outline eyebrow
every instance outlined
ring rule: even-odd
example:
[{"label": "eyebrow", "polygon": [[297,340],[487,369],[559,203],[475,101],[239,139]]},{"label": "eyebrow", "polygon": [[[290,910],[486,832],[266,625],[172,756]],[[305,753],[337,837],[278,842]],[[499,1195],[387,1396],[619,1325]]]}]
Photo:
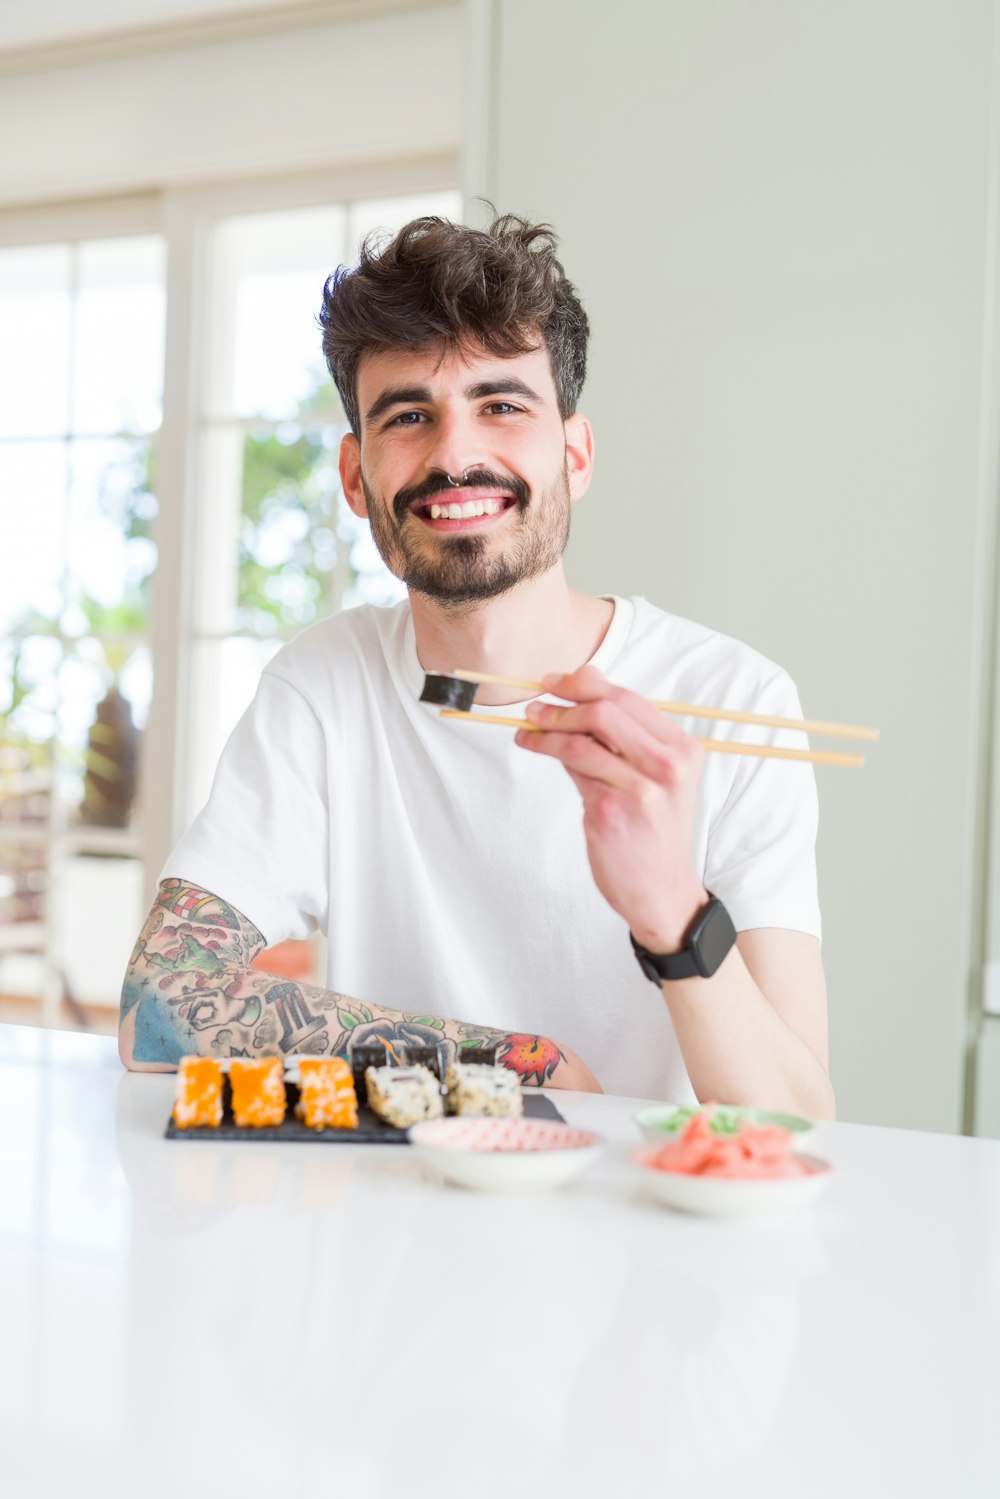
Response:
[{"label": "eyebrow", "polygon": [[[397,405],[418,404],[430,404],[433,398],[430,389],[425,386],[408,386],[404,387],[389,387],[378,396],[365,415],[365,425],[370,426],[389,409]],[[542,404],[541,397],[521,380],[512,376],[478,382],[465,388],[464,395],[468,400],[478,400],[489,396],[515,395],[538,405]]]},{"label": "eyebrow", "polygon": [[510,376],[499,379],[487,380],[466,388],[465,394],[468,399],[475,400],[490,396],[503,395],[517,395],[534,403],[542,404],[539,395],[518,378]]},{"label": "eyebrow", "polygon": [[369,409],[365,418],[366,425],[371,425],[386,411],[395,405],[428,403],[432,397],[428,387],[413,386],[411,387],[391,387],[382,392]]}]

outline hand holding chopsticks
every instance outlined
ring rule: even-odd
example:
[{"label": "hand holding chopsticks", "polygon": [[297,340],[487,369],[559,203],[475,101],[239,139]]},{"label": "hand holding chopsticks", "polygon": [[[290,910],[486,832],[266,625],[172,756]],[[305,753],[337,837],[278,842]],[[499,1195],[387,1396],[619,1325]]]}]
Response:
[{"label": "hand holding chopsticks", "polygon": [[[547,691],[543,682],[459,669],[447,674],[427,674],[421,700],[440,704],[441,716],[460,718],[473,722],[499,724],[529,731],[539,730],[540,726],[509,716],[470,712],[478,684],[507,686],[541,694]],[[876,728],[812,720],[791,719],[705,705],[647,700],[658,710],[672,714],[874,742],[880,737]],[[864,756],[824,750],[797,750],[776,746],[701,738],[697,740],[707,751],[763,758],[776,758],[849,768],[860,768],[864,763]]]}]

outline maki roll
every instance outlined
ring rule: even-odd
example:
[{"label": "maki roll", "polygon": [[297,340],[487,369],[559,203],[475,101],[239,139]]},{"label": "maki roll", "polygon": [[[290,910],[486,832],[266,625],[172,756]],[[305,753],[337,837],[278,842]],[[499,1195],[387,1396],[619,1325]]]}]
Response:
[{"label": "maki roll", "polygon": [[358,1124],[357,1097],[350,1067],[342,1058],[302,1058],[298,1062],[299,1099],[295,1111],[296,1115],[308,1128],[317,1129],[331,1128],[356,1129]]},{"label": "maki roll", "polygon": [[402,1129],[422,1121],[442,1116],[443,1110],[440,1084],[428,1067],[420,1065],[401,1067],[369,1067],[365,1073],[369,1106],[376,1115],[392,1126]]},{"label": "maki roll", "polygon": [[186,1056],[178,1064],[175,1099],[172,1114],[175,1125],[181,1129],[203,1127],[217,1128],[221,1122],[223,1113],[222,1093],[223,1089],[223,1074],[219,1062],[211,1058]]},{"label": "maki roll", "polygon": [[523,1115],[523,1102],[519,1082],[515,1073],[502,1066],[454,1063],[447,1068],[445,1083],[448,1112],[463,1116],[519,1117]]},{"label": "maki roll", "polygon": [[277,1057],[256,1059],[232,1059],[229,1068],[232,1110],[235,1124],[240,1127],[262,1128],[280,1126],[284,1121],[286,1109],[286,1095],[282,1060]]}]

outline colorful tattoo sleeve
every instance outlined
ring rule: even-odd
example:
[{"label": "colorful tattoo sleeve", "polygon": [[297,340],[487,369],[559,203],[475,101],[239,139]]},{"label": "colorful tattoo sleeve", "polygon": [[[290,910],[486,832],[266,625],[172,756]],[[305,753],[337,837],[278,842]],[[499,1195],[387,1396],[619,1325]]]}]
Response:
[{"label": "colorful tattoo sleeve", "polygon": [[497,1059],[516,1073],[523,1085],[551,1085],[567,1055],[552,1041],[541,1035],[514,1033],[423,1014],[392,1011],[307,984],[288,981],[249,966],[265,945],[263,936],[245,917],[216,895],[179,880],[164,881],[133,951],[121,997],[121,1025],[132,1028],[131,1058],[135,1063],[175,1066],[183,1055],[194,1054],[224,1057],[304,1053],[350,1057],[353,1047],[375,1040],[423,1044],[444,1042],[450,1060],[474,1050],[495,1048]]}]

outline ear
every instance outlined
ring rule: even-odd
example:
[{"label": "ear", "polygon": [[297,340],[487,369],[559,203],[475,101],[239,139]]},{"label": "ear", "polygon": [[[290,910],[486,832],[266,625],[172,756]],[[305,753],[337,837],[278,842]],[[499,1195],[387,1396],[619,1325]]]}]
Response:
[{"label": "ear", "polygon": [[594,461],[594,443],[592,431],[588,420],[576,412],[565,420],[564,426],[566,445],[566,461],[571,501],[580,498],[589,487]]},{"label": "ear", "polygon": [[343,492],[349,506],[355,515],[361,518],[367,518],[368,512],[367,504],[361,479],[360,443],[353,433],[348,433],[342,438],[339,454],[339,469]]}]

